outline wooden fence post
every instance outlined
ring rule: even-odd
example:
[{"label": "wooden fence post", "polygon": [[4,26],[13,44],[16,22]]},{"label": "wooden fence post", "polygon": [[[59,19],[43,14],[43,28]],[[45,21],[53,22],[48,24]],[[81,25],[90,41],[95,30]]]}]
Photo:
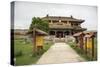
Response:
[{"label": "wooden fence post", "polygon": [[92,61],[94,58],[94,37],[92,37]]},{"label": "wooden fence post", "polygon": [[85,52],[87,55],[87,37],[85,37]]},{"label": "wooden fence post", "polygon": [[83,35],[82,34],[79,36],[80,40],[80,47],[83,51],[83,44],[84,46],[83,41]]},{"label": "wooden fence post", "polygon": [[33,28],[33,52],[35,55],[36,51],[36,35],[35,28]]}]

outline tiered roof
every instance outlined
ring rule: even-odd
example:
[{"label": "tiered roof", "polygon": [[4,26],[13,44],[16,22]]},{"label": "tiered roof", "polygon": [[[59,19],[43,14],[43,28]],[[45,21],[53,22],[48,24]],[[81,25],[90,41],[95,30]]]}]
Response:
[{"label": "tiered roof", "polygon": [[47,20],[57,20],[68,21],[72,21],[81,22],[81,23],[85,21],[85,20],[73,18],[73,16],[69,17],[56,16],[45,16],[47,17],[43,17],[42,19]]}]

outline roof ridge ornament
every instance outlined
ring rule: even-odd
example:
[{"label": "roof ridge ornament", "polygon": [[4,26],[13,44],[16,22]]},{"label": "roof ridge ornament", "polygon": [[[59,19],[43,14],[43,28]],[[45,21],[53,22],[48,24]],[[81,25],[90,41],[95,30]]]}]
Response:
[{"label": "roof ridge ornament", "polygon": [[73,18],[72,14],[70,17]]},{"label": "roof ridge ornament", "polygon": [[47,14],[46,17],[49,17],[49,14]]}]

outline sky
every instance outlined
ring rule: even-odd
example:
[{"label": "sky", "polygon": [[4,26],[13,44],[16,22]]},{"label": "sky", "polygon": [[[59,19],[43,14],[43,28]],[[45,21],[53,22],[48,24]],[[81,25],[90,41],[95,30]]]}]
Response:
[{"label": "sky", "polygon": [[19,1],[15,1],[14,9],[15,7],[14,16],[14,28],[17,29],[28,29],[32,21],[32,17],[44,17],[48,14],[51,16],[59,16],[70,17],[71,15],[75,18],[80,19],[82,19],[86,21],[84,22],[80,25],[84,28],[87,28],[87,30],[97,30],[98,23],[97,10],[97,6],[93,6],[81,5],[76,5],[62,4],[46,3],[26,2]]}]

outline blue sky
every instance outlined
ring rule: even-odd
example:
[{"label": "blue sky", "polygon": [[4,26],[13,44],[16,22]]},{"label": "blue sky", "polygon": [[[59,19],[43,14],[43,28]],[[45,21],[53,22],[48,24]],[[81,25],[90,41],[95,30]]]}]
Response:
[{"label": "blue sky", "polygon": [[18,3],[16,0],[15,5],[15,10],[14,14],[15,13],[14,17],[15,21],[14,19],[14,25],[15,29],[28,29],[31,23],[32,19],[32,17],[43,17],[47,15],[45,14],[49,14],[51,16],[65,16],[70,17],[71,15],[75,18],[80,19],[82,19],[86,21],[80,25],[84,28],[87,28],[89,30],[97,30],[98,21],[96,20],[98,20],[97,17],[97,8],[96,6],[92,6],[78,5],[74,5],[60,4],[44,3],[40,3],[28,2],[24,2],[20,1],[22,2],[18,1]]}]

